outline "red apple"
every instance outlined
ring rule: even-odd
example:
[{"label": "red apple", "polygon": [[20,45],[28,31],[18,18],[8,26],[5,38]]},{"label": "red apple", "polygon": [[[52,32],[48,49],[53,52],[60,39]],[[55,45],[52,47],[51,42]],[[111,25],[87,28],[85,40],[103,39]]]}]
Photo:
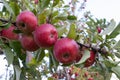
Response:
[{"label": "red apple", "polygon": [[11,25],[13,26],[8,27],[10,28],[4,29],[0,32],[1,34],[1,36],[5,37],[11,40],[17,40],[18,38],[18,34],[14,33],[13,31],[15,28],[15,26]]},{"label": "red apple", "polygon": [[36,44],[32,36],[24,35],[22,35],[19,40],[20,40],[22,46],[25,50],[32,51],[37,51],[35,50],[39,49],[38,45]]},{"label": "red apple", "polygon": [[24,11],[22,12],[17,16],[16,21],[16,22],[18,29],[22,31],[23,33],[27,34],[31,34],[35,29],[38,25],[38,21],[37,18],[32,12],[28,11]]},{"label": "red apple", "polygon": [[69,64],[75,62],[76,56],[77,56],[79,51],[79,47],[77,43],[73,40],[68,38],[64,38],[57,40],[57,41],[54,46],[53,53],[54,51],[54,56],[58,62],[60,62],[64,64]]},{"label": "red apple", "polygon": [[92,65],[95,61],[95,52],[91,50],[90,52],[90,56],[85,62],[85,67],[88,67]]},{"label": "red apple", "polygon": [[43,24],[41,25],[35,29],[35,31],[33,33],[35,42],[37,43],[39,47],[47,48],[53,46],[57,40],[58,36],[57,30],[56,29],[53,25],[49,24]]}]

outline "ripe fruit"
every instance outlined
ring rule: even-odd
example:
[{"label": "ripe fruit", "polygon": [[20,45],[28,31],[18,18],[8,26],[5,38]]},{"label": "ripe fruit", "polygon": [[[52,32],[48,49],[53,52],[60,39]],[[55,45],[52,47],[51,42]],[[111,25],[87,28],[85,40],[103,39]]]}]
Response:
[{"label": "ripe fruit", "polygon": [[88,67],[92,65],[95,61],[95,52],[91,50],[90,52],[90,56],[85,62],[85,67]]},{"label": "ripe fruit", "polygon": [[59,40],[55,43],[53,51],[54,52],[54,56],[58,62],[60,62],[64,64],[69,64],[75,62],[76,56],[78,55],[79,49],[78,45],[77,44],[74,40],[67,38],[63,38]]},{"label": "ripe fruit", "polygon": [[0,32],[1,34],[1,36],[5,37],[11,40],[17,40],[18,38],[18,34],[14,33],[13,31],[15,28],[13,25],[12,26],[8,27],[10,28],[4,29]]},{"label": "ripe fruit", "polygon": [[101,31],[101,27],[98,26],[97,29],[98,33],[102,32]]},{"label": "ripe fruit", "polygon": [[19,39],[23,48],[26,50],[31,51],[37,51],[35,50],[39,49],[38,45],[36,44],[32,36],[22,35],[20,39]]},{"label": "ripe fruit", "polygon": [[43,24],[41,25],[35,29],[35,31],[33,33],[35,42],[37,43],[39,47],[47,48],[53,46],[57,40],[58,36],[57,30],[56,29],[53,25],[49,24]]},{"label": "ripe fruit", "polygon": [[28,11],[24,11],[22,12],[17,16],[16,21],[17,26],[19,30],[20,30],[24,33],[27,34],[31,34],[35,29],[38,25],[37,18],[36,17],[32,12]]}]

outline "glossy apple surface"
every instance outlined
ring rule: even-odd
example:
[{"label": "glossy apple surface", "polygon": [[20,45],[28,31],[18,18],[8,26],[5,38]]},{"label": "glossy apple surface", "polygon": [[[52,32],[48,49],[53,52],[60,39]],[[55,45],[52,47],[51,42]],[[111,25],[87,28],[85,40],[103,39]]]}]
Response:
[{"label": "glossy apple surface", "polygon": [[41,25],[35,29],[35,31],[33,33],[35,42],[37,43],[39,47],[47,48],[53,46],[57,40],[58,36],[57,30],[56,29],[53,25],[49,24],[43,24]]},{"label": "glossy apple surface", "polygon": [[67,38],[64,38],[60,39],[55,43],[53,51],[54,51],[54,56],[58,62],[60,62],[64,64],[69,64],[75,62],[76,56],[78,55],[79,49],[78,45],[77,44],[74,40]]}]

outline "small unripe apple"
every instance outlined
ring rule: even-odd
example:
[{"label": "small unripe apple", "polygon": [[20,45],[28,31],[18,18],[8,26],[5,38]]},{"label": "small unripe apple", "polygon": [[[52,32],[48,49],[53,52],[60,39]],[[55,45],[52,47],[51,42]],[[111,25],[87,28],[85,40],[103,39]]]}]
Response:
[{"label": "small unripe apple", "polygon": [[41,25],[35,29],[35,31],[33,33],[35,42],[37,43],[39,47],[47,48],[53,46],[57,40],[58,36],[58,33],[56,29],[53,25],[49,24],[43,24]]},{"label": "small unripe apple", "polygon": [[79,73],[75,72],[75,77],[79,76]]},{"label": "small unripe apple", "polygon": [[32,36],[24,35],[22,35],[19,39],[23,48],[28,51],[37,51],[35,50],[39,49],[38,45],[36,44]]},{"label": "small unripe apple", "polygon": [[92,65],[95,61],[95,52],[91,50],[90,52],[90,56],[85,62],[85,67],[88,67]]},{"label": "small unripe apple", "polygon": [[100,33],[101,33],[101,29],[102,31],[101,27],[98,26],[97,28],[97,32]]},{"label": "small unripe apple", "polygon": [[88,80],[95,80],[92,78],[88,78]]},{"label": "small unripe apple", "polygon": [[34,3],[37,4],[38,4],[39,0],[34,0]]},{"label": "small unripe apple", "polygon": [[70,64],[74,62],[75,62],[76,56],[77,56],[79,51],[79,47],[77,43],[72,39],[67,38],[63,38],[58,40],[57,41],[54,46],[53,53],[54,51],[54,56],[57,61],[62,63],[65,64]]},{"label": "small unripe apple", "polygon": [[8,27],[10,28],[4,29],[0,32],[1,34],[1,36],[5,37],[11,40],[18,40],[18,34],[14,33],[13,31],[15,28],[15,26],[11,25],[13,26]]},{"label": "small unripe apple", "polygon": [[23,32],[25,34],[31,34],[35,29],[38,25],[38,21],[37,18],[32,12],[28,11],[24,11],[22,12],[17,16],[16,20],[16,24],[18,29],[22,31],[20,32]]},{"label": "small unripe apple", "polygon": [[85,72],[84,75],[86,77],[88,77],[89,73],[87,72]]}]

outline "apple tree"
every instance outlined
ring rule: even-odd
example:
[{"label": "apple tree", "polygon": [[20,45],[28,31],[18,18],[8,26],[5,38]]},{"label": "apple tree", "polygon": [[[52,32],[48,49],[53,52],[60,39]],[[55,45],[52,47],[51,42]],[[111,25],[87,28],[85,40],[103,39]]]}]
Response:
[{"label": "apple tree", "polygon": [[120,80],[120,68],[119,64],[120,52],[120,40],[115,38],[120,34],[120,24],[116,24],[115,20],[107,21],[105,18],[101,19],[95,18],[91,13],[84,10],[85,8],[86,0],[2,0],[0,1],[4,6],[0,14],[0,49],[3,51],[9,66],[12,65],[13,71],[13,75],[9,76],[9,80],[41,80],[46,78],[48,80],[110,80],[113,72]]}]

